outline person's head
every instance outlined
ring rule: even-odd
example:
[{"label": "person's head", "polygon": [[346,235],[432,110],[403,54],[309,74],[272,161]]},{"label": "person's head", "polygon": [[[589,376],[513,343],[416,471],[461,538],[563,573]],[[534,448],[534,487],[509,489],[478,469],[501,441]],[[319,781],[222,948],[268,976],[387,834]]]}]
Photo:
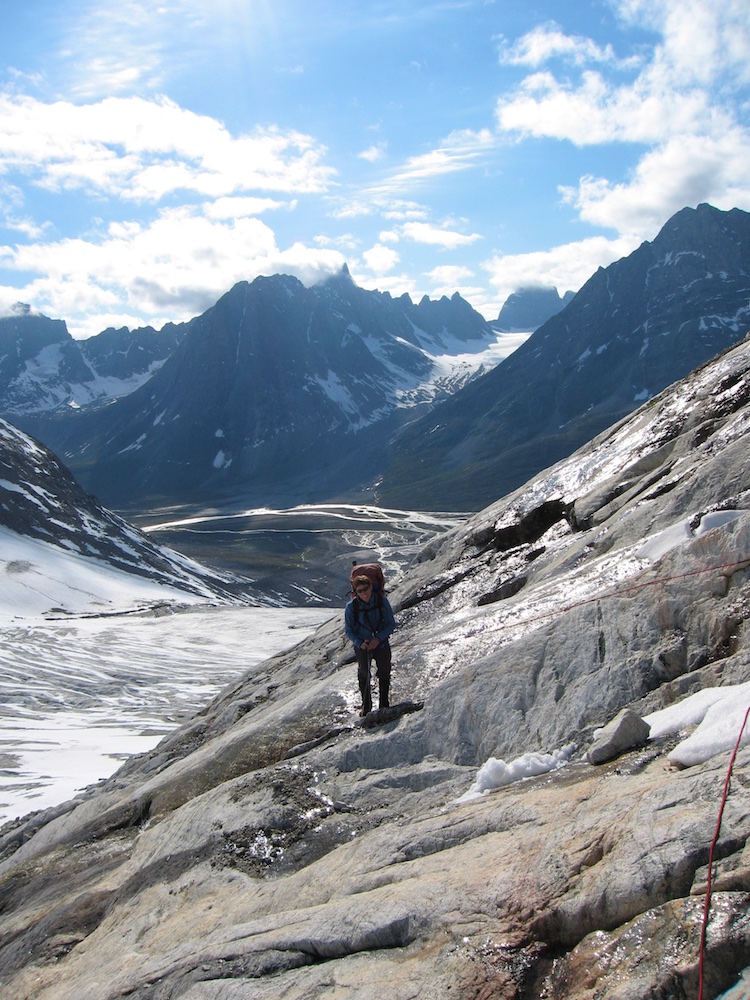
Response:
[{"label": "person's head", "polygon": [[360,575],[355,578],[353,582],[353,587],[356,595],[366,601],[370,598],[372,590],[372,583],[370,579],[364,575]]}]

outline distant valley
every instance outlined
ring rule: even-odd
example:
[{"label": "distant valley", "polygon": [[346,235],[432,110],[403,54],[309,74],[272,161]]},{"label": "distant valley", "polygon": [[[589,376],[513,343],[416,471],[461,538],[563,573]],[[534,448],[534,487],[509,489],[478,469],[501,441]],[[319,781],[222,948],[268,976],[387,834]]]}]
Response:
[{"label": "distant valley", "polygon": [[466,515],[395,510],[363,504],[305,504],[286,509],[263,508],[235,511],[184,509],[154,512],[133,519],[155,543],[173,548],[204,564],[241,576],[251,577],[253,589],[284,604],[315,607],[343,607],[348,597],[348,578],[352,563],[380,560],[390,581],[398,577],[428,541],[463,522]]}]

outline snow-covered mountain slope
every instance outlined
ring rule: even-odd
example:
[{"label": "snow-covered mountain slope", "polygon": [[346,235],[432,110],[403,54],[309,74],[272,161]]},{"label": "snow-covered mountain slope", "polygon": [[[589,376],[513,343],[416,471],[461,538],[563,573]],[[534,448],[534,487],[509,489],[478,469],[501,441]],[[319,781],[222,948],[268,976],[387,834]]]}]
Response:
[{"label": "snow-covered mountain slope", "polygon": [[[21,535],[0,526],[0,576],[2,580],[2,592],[0,596],[0,623],[15,622],[41,616],[48,618],[82,614],[117,614],[171,604],[175,606],[215,600],[216,596],[206,587],[202,596],[193,591],[179,589],[176,574],[173,585],[115,567],[110,562],[67,550],[51,543]],[[0,496],[5,485],[0,482]]]},{"label": "snow-covered mountain slope", "polygon": [[133,331],[109,329],[87,341],[76,341],[70,335],[64,322],[33,314],[27,307],[18,307],[16,315],[0,318],[0,413],[7,417],[47,412],[69,407],[76,408],[126,395],[145,383],[164,362],[182,337],[182,328],[170,325],[158,331],[148,328]]},{"label": "snow-covered mountain slope", "polygon": [[53,615],[118,612],[152,604],[238,601],[256,603],[262,599],[251,595],[252,582],[208,569],[174,551],[154,544],[147,536],[85,494],[70,474],[47,449],[8,423],[0,419],[0,615],[7,619],[44,613]]}]

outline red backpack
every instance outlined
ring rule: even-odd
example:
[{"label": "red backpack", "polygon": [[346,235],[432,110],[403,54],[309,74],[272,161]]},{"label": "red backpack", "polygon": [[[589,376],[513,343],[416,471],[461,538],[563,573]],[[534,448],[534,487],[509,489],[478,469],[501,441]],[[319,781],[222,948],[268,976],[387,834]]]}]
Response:
[{"label": "red backpack", "polygon": [[369,563],[361,564],[353,563],[350,579],[350,585],[352,597],[356,596],[354,586],[354,581],[357,577],[365,576],[373,583],[373,589],[381,595],[385,592],[385,579],[382,567],[379,563]]}]

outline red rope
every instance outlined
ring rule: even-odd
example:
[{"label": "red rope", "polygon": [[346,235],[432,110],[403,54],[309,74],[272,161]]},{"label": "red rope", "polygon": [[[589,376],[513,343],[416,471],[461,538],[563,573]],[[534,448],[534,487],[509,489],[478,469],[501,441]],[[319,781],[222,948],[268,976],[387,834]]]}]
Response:
[{"label": "red rope", "polygon": [[731,776],[735,760],[740,747],[742,736],[750,714],[750,705],[746,712],[740,732],[729,763],[721,800],[716,828],[709,852],[707,887],[703,915],[699,948],[699,983],[698,1000],[703,999],[704,962],[707,928],[708,923],[712,890],[712,875],[714,851],[717,844],[720,832],[724,808],[728,795]]}]

